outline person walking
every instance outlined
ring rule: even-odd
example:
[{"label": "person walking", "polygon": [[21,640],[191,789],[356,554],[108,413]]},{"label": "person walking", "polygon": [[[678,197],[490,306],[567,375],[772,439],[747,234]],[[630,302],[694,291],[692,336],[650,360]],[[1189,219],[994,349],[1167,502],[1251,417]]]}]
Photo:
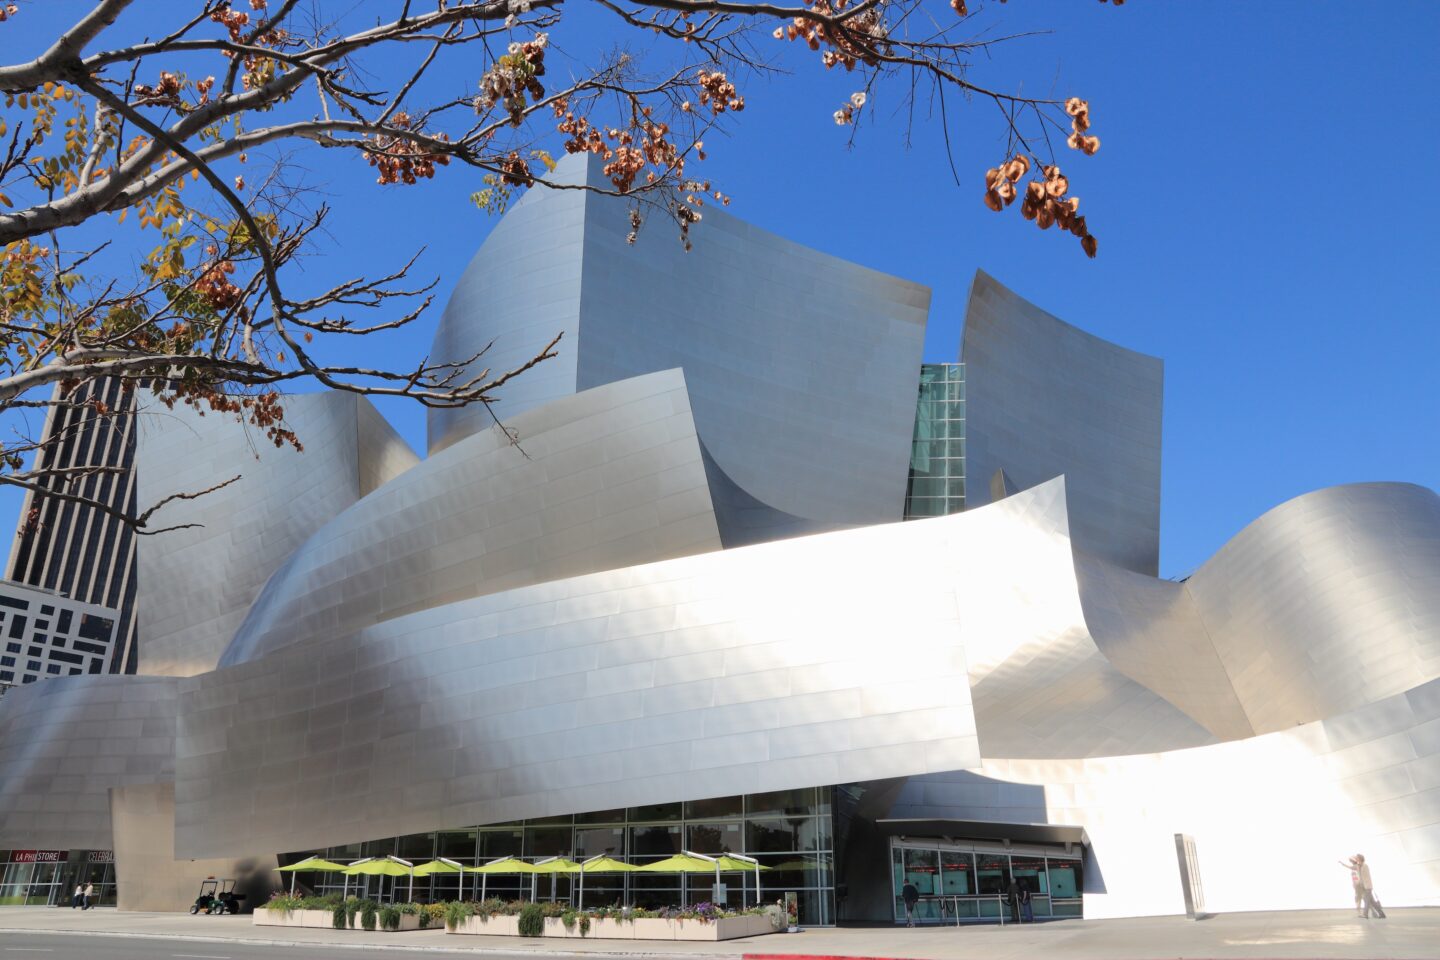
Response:
[{"label": "person walking", "polygon": [[1007,893],[1007,899],[1011,913],[1012,922],[1017,924],[1020,922],[1019,901],[1019,888],[1016,879],[1012,877],[1009,882]]},{"label": "person walking", "polygon": [[1377,917],[1384,918],[1383,910],[1375,900],[1373,893],[1373,883],[1369,866],[1366,862],[1363,854],[1356,854],[1351,859],[1339,861],[1341,865],[1350,870],[1354,899],[1358,918],[1370,919],[1372,910]]},{"label": "person walking", "polygon": [[919,891],[913,881],[907,878],[902,888],[902,898],[905,907],[907,922],[907,927],[915,927],[916,910],[919,898]]},{"label": "person walking", "polygon": [[72,896],[72,908],[81,907],[84,889],[82,884],[77,883]]},{"label": "person walking", "polygon": [[1032,895],[1027,882],[1020,885],[1019,894],[1019,902],[1022,914],[1022,922],[1033,923]]},{"label": "person walking", "polygon": [[92,899],[94,895],[94,888],[93,883],[88,882],[84,885],[83,892],[83,905],[82,910],[87,910],[91,908],[92,904]]}]

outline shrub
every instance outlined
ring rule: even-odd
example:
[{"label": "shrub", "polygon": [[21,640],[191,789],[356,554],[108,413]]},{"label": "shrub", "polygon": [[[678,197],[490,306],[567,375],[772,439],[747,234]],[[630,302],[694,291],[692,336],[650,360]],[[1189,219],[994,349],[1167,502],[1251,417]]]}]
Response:
[{"label": "shrub", "polygon": [[265,904],[265,908],[269,911],[283,912],[287,913],[300,908],[301,902],[300,898],[290,896],[282,892],[272,893],[270,900]]},{"label": "shrub", "polygon": [[403,915],[419,915],[423,909],[420,904],[411,902],[403,903],[397,905],[399,912]]},{"label": "shrub", "polygon": [[577,912],[573,909],[565,909],[561,915],[560,919],[567,932],[573,932],[577,921]]},{"label": "shrub", "polygon": [[518,934],[523,937],[540,937],[544,935],[544,912],[539,904],[527,903],[520,910],[518,916]]},{"label": "shrub", "polygon": [[560,918],[570,909],[568,905],[557,901],[555,902],[546,902],[539,904],[543,917],[550,918]]},{"label": "shrub", "polygon": [[349,912],[346,905],[342,903],[337,905],[333,908],[332,919],[333,927],[337,929],[344,929],[348,926]]},{"label": "shrub", "polygon": [[398,931],[402,914],[402,909],[394,905],[386,905],[379,910],[379,918],[381,929],[392,931]]},{"label": "shrub", "polygon": [[374,900],[367,900],[361,902],[361,908],[360,908],[362,928],[367,931],[374,931],[376,927],[376,923],[378,911],[378,905]]},{"label": "shrub", "polygon": [[475,905],[467,902],[455,901],[443,905],[443,915],[446,926],[453,931],[468,918],[475,915]]},{"label": "shrub", "polygon": [[579,922],[580,932],[582,937],[586,936],[590,930],[591,926],[591,916],[587,913],[582,913],[579,918]]},{"label": "shrub", "polygon": [[356,917],[362,908],[363,902],[355,897],[351,897],[346,901],[345,905],[347,916],[347,926],[352,929],[356,926]]}]

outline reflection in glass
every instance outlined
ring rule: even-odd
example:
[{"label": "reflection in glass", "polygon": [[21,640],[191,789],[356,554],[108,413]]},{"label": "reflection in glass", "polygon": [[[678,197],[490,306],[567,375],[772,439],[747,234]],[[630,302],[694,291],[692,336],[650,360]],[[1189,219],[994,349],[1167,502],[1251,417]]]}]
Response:
[{"label": "reflection in glass", "polygon": [[1081,882],[1081,866],[1078,860],[1059,860],[1052,858],[1048,860],[1048,871],[1051,895],[1056,898],[1071,898],[1080,896]]},{"label": "reflection in glass", "polygon": [[741,822],[729,822],[727,823],[696,823],[688,825],[686,849],[694,852],[712,855],[729,852],[743,853],[745,848]]},{"label": "reflection in glass", "polygon": [[951,895],[969,895],[975,893],[975,886],[973,881],[974,865],[972,856],[968,853],[947,850],[941,852],[941,872],[942,892]]},{"label": "reflection in glass", "polygon": [[1002,854],[978,853],[977,858],[977,880],[978,892],[982,894],[998,894],[1005,893],[1009,884],[1008,857]]}]

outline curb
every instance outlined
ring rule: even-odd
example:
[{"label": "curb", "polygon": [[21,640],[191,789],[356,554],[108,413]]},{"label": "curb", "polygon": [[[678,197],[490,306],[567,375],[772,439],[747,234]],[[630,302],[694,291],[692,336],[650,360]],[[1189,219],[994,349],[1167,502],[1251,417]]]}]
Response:
[{"label": "curb", "polygon": [[[22,934],[182,941],[243,946],[271,946],[403,951],[427,953],[489,954],[511,956],[521,952],[538,956],[568,958],[622,957],[637,960],[673,960],[678,957],[695,958],[702,960],[746,960],[740,955],[690,952],[684,953],[668,953],[653,951],[583,951],[543,950],[525,946],[514,948],[448,946],[420,946],[403,944],[347,943],[335,941],[297,941],[273,939],[232,938],[196,935],[83,930],[65,930],[0,927],[0,934]],[[783,960],[803,960],[782,954]],[[861,960],[861,958],[844,958],[844,960]]]}]

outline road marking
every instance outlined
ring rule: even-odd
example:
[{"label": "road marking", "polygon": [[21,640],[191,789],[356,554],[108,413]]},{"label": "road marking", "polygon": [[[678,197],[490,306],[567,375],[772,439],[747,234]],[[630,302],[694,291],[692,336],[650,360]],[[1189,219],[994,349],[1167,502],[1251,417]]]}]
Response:
[{"label": "road marking", "polygon": [[195,960],[231,960],[231,958],[214,955],[198,955],[176,954],[171,957],[182,958],[195,958]]},{"label": "road marking", "polygon": [[53,952],[53,948],[24,948],[6,947],[5,950],[12,952]]}]

